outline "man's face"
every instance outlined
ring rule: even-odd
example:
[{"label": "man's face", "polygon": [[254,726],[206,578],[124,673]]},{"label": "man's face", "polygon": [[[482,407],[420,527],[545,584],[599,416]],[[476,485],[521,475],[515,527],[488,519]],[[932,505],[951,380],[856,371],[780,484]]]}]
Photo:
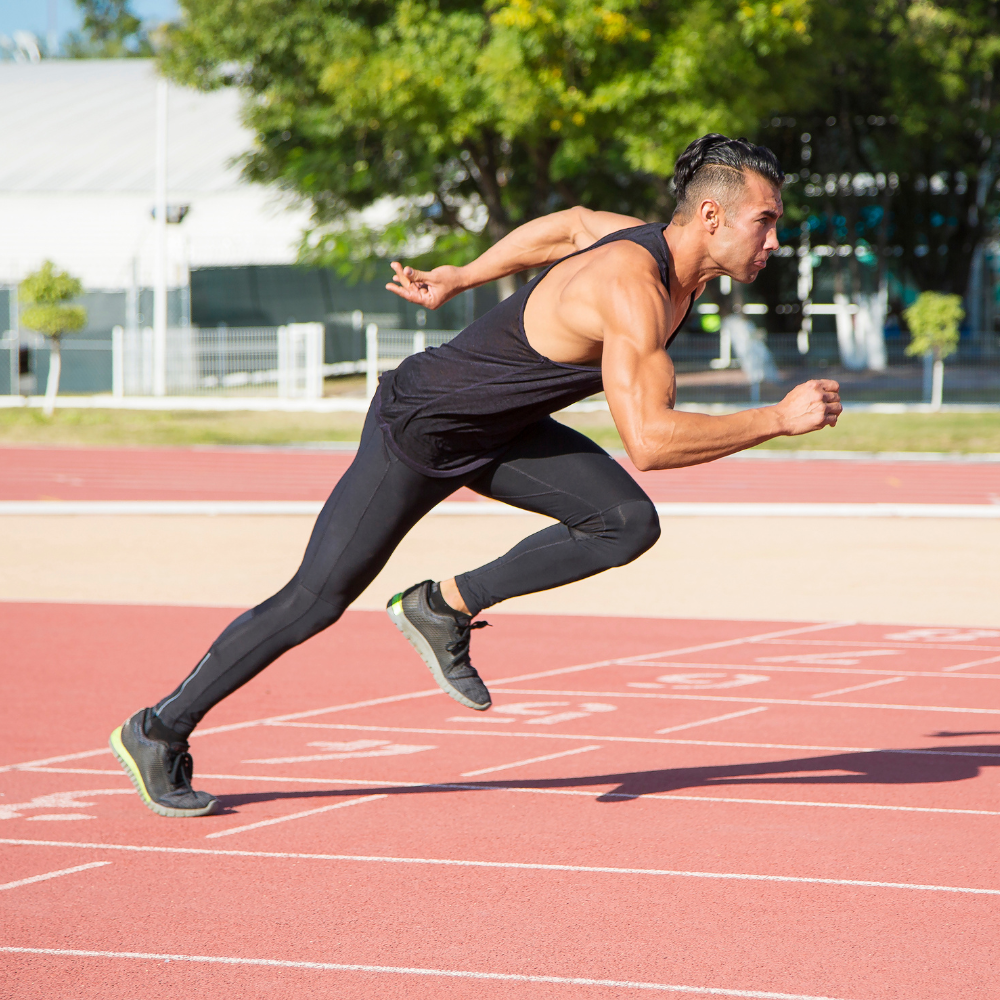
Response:
[{"label": "man's face", "polygon": [[758,174],[746,171],[742,198],[724,217],[724,222],[715,230],[711,243],[711,253],[716,263],[734,279],[743,283],[751,283],[766,265],[769,254],[779,247],[776,225],[783,212],[780,190]]}]

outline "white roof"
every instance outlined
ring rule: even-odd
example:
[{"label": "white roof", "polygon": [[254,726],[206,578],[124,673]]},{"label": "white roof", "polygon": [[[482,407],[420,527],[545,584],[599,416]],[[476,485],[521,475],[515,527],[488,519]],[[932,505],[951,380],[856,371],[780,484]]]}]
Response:
[{"label": "white roof", "polygon": [[[153,60],[142,59],[84,60],[43,60],[37,63],[0,62],[0,193],[102,193],[151,192],[153,188],[156,69]],[[232,159],[252,148],[254,135],[240,121],[240,94],[231,88],[207,93],[170,85],[168,117],[168,174],[171,193],[190,194],[231,191],[241,186],[238,169],[231,166]]]},{"label": "white roof", "polygon": [[[17,281],[47,258],[81,278],[89,288],[124,288],[130,284],[135,267],[142,285],[152,281],[156,69],[152,60],[43,60],[37,64],[0,62],[0,283]],[[184,284],[188,267],[293,263],[301,233],[309,222],[309,208],[272,187],[243,183],[232,159],[253,148],[254,134],[241,124],[241,96],[235,89],[204,93],[171,85],[168,106],[168,205],[188,204],[191,212],[181,224],[168,226],[169,283]]]}]

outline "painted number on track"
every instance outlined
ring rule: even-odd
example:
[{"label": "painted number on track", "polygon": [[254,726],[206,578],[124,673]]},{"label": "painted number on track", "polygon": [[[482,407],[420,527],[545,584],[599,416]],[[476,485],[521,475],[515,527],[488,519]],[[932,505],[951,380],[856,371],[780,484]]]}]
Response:
[{"label": "painted number on track", "polygon": [[685,673],[665,674],[658,677],[656,682],[629,682],[627,686],[645,689],[660,689],[667,687],[677,691],[738,688],[770,680],[770,676],[748,673],[708,672],[700,673]]}]

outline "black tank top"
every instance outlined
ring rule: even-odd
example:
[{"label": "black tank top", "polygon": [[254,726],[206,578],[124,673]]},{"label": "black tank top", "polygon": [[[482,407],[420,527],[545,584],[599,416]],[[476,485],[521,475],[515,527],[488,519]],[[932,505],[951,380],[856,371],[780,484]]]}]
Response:
[{"label": "black tank top", "polygon": [[[378,419],[390,447],[410,468],[430,477],[460,476],[491,462],[527,425],[603,389],[601,367],[558,363],[536,352],[529,344],[524,330],[524,310],[528,297],[557,261],[444,345],[410,356],[396,369],[382,377],[377,395]],[[670,294],[669,253],[660,222],[616,232],[561,260],[617,241],[628,240],[646,248],[657,262],[661,279]]]}]

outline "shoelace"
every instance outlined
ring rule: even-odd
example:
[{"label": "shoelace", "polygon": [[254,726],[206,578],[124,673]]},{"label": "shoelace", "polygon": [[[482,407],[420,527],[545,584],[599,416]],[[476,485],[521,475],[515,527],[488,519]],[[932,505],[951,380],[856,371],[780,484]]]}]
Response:
[{"label": "shoelace", "polygon": [[467,625],[457,624],[460,632],[459,637],[445,645],[445,649],[457,657],[467,656],[471,637],[471,631],[489,626],[488,621],[481,621],[477,622],[471,622]]},{"label": "shoelace", "polygon": [[169,769],[170,783],[175,786],[182,786],[188,790],[192,790],[190,782],[193,774],[193,760],[185,744],[173,744],[170,746]]}]

